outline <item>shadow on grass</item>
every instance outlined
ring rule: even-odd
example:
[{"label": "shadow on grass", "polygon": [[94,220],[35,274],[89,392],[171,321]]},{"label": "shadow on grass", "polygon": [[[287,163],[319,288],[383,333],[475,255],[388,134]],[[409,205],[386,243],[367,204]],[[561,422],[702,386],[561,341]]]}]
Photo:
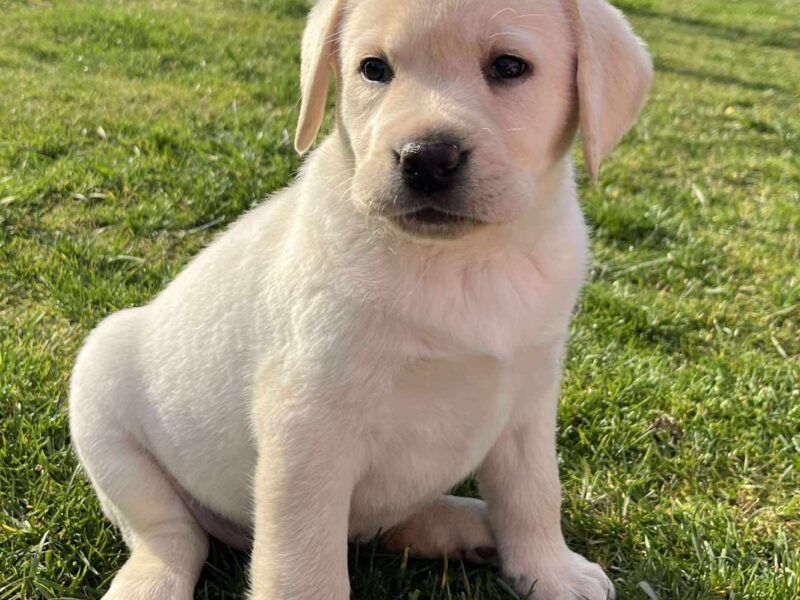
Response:
[{"label": "shadow on grass", "polygon": [[[461,600],[529,600],[513,593],[501,577],[497,566],[476,566],[458,561],[406,559],[401,555],[382,551],[375,541],[363,545],[349,544],[348,560],[352,600],[447,600],[457,598]],[[686,581],[686,574],[681,570],[671,571],[662,567],[669,562],[666,558],[659,560],[655,550],[645,557],[622,530],[614,544],[614,564],[603,565],[617,588],[618,596],[635,599],[645,597],[638,583],[644,581],[664,598],[716,598],[714,591],[704,583]],[[235,551],[213,541],[209,558],[195,592],[195,600],[232,600],[246,597],[249,554]],[[570,548],[591,558],[593,554],[592,544],[588,542],[584,532],[575,532],[565,523]],[[620,579],[620,573],[627,573],[626,579]]]},{"label": "shadow on grass", "polygon": [[724,85],[738,86],[755,91],[768,91],[773,90],[788,94],[794,95],[795,92],[786,87],[774,82],[748,81],[729,74],[712,73],[705,71],[683,67],[678,67],[670,65],[661,60],[656,57],[655,62],[656,71],[676,75],[700,81]]},{"label": "shadow on grass", "polygon": [[705,34],[738,43],[745,42],[752,42],[763,47],[794,50],[800,46],[800,27],[796,26],[777,28],[771,31],[766,31],[721,23],[699,18],[659,11],[626,2],[614,1],[615,5],[629,15],[646,18],[665,19],[677,25],[696,29]]},{"label": "shadow on grass", "polygon": [[234,600],[246,597],[248,567],[250,559],[249,553],[236,551],[215,540],[212,540],[209,556],[203,570],[195,592],[195,600]]},{"label": "shadow on grass", "polygon": [[[447,562],[443,560],[426,560],[404,559],[403,555],[382,551],[376,541],[363,544],[349,544],[348,565],[353,599],[386,600],[413,598],[429,600],[456,598],[468,600],[503,600],[516,598],[507,591],[503,582],[499,580],[496,569],[490,566],[479,567],[459,562]],[[248,553],[234,551],[218,542],[212,542],[210,553],[194,595],[197,600],[232,600],[246,597],[248,567],[250,558]]]}]

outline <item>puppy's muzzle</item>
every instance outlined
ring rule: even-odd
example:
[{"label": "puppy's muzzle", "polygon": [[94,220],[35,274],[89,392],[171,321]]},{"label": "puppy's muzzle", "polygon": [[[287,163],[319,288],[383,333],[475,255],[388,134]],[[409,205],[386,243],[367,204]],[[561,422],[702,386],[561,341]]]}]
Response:
[{"label": "puppy's muzzle", "polygon": [[392,213],[385,213],[398,228],[415,236],[453,238],[468,231],[481,224],[479,220],[472,216],[468,198],[465,194],[469,151],[464,151],[458,143],[447,139],[428,139],[405,143],[401,148],[394,150],[398,178],[404,190],[396,196]]},{"label": "puppy's muzzle", "polygon": [[404,185],[416,192],[427,194],[434,194],[451,189],[459,177],[467,155],[456,144],[442,141],[415,141],[404,145],[397,155],[399,168]]}]

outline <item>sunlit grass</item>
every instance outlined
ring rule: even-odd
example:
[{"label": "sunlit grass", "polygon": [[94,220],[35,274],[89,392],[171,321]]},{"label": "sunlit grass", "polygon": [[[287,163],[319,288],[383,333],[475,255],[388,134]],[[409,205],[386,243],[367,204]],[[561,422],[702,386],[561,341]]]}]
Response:
[{"label": "sunlit grass", "polygon": [[[620,3],[656,55],[657,80],[650,103],[634,132],[605,166],[599,188],[583,186],[584,206],[594,231],[594,268],[573,327],[560,430],[566,530],[574,546],[607,567],[623,598],[693,600],[713,598],[788,600],[800,595],[800,382],[800,56],[796,1],[626,0]],[[295,0],[93,1],[0,0],[0,598],[99,598],[126,555],[119,537],[105,519],[69,448],[65,407],[69,370],[82,339],[105,314],[151,299],[217,231],[291,178],[299,163],[290,146],[297,106],[298,43],[305,7]],[[350,552],[355,598],[511,598],[492,570],[435,561],[407,561],[367,546]],[[243,598],[247,558],[216,545],[199,587],[197,598]]]}]

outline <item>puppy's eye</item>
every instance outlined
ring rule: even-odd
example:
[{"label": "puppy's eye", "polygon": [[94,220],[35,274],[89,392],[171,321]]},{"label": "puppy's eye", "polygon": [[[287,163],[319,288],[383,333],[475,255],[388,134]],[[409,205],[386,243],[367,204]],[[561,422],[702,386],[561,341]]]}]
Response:
[{"label": "puppy's eye", "polygon": [[360,69],[363,77],[368,81],[382,83],[389,83],[393,77],[393,73],[387,63],[381,59],[372,57],[362,61]]},{"label": "puppy's eye", "polygon": [[529,71],[529,65],[521,59],[510,55],[502,55],[494,60],[491,66],[489,74],[492,78],[507,80],[520,78]]}]

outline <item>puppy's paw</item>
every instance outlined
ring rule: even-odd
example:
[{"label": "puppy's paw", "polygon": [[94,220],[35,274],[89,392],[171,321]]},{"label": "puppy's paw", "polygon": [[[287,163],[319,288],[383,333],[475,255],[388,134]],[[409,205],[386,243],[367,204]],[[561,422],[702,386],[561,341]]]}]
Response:
[{"label": "puppy's paw", "polygon": [[502,569],[507,579],[511,581],[517,592],[524,596],[533,591],[532,600],[612,600],[616,597],[615,588],[600,566],[571,551],[565,551],[562,556],[550,559],[539,559],[536,566],[523,572],[519,569],[509,568]]},{"label": "puppy's paw", "polygon": [[194,582],[186,577],[172,573],[165,569],[143,567],[135,565],[125,565],[114,579],[107,593],[103,596],[103,600],[192,600],[193,594]]},{"label": "puppy's paw", "polygon": [[390,550],[400,552],[407,548],[410,556],[421,558],[436,558],[444,556],[451,560],[462,560],[479,564],[495,561],[497,554],[494,540],[486,517],[485,504],[482,500],[444,496],[403,523],[391,529],[383,536],[382,541],[385,547]]}]

